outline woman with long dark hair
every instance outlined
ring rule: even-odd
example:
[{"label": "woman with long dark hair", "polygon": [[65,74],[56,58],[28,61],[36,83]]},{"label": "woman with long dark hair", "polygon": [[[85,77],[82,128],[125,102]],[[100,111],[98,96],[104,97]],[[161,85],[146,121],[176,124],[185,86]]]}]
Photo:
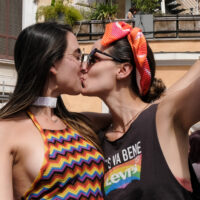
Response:
[{"label": "woman with long dark hair", "polygon": [[104,169],[104,160],[99,145],[98,138],[89,125],[89,121],[80,114],[72,113],[66,109],[60,95],[65,94],[75,95],[80,93],[81,89],[80,72],[82,55],[76,38],[68,25],[63,25],[51,22],[35,24],[26,28],[22,31],[17,39],[15,46],[14,55],[15,66],[17,71],[17,81],[15,89],[9,101],[0,111],[0,199],[10,200],[28,199],[103,199],[102,194],[101,187]]},{"label": "woman with long dark hair", "polygon": [[[107,105],[112,115],[112,124],[105,130],[100,135],[106,163],[106,170],[104,178],[104,183],[105,199],[118,200],[180,200],[185,200],[200,199],[200,188],[190,162],[188,166],[188,130],[195,122],[200,121],[200,111],[199,113],[200,101],[199,91],[200,79],[198,74],[193,80],[191,74],[185,76],[186,79],[179,82],[174,87],[169,90],[167,95],[163,97],[161,103],[146,103],[154,101],[159,94],[151,96],[151,88],[154,87],[155,79],[155,63],[153,54],[143,34],[139,28],[134,28],[123,22],[115,22],[107,25],[102,39],[95,43],[93,49],[88,57],[87,64],[83,65],[82,74],[82,94],[90,96],[99,96]],[[195,67],[199,67],[199,62]],[[182,82],[184,86],[179,86]],[[187,79],[188,83],[184,82]]]}]

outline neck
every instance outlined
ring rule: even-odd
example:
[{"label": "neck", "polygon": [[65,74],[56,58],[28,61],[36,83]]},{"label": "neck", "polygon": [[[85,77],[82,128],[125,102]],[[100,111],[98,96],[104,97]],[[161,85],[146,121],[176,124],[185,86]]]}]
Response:
[{"label": "neck", "polygon": [[57,130],[64,129],[66,126],[60,118],[54,114],[54,109],[47,107],[42,107],[30,106],[30,110],[34,115],[41,126],[42,128],[47,129]]},{"label": "neck", "polygon": [[34,115],[39,116],[39,115],[43,115],[48,117],[52,117],[54,114],[54,109],[49,107],[43,107],[31,106],[30,109],[33,114],[34,112]]},{"label": "neck", "polygon": [[107,105],[112,115],[112,121],[113,119],[112,128],[114,130],[119,130],[125,132],[127,129],[126,125],[130,122],[130,123],[135,120],[134,116],[135,117],[137,118],[137,114],[141,112],[148,104],[144,103],[140,98],[133,93],[130,89],[124,88],[125,89],[120,89],[120,91],[116,91],[112,93],[109,97],[104,99],[104,101]]}]

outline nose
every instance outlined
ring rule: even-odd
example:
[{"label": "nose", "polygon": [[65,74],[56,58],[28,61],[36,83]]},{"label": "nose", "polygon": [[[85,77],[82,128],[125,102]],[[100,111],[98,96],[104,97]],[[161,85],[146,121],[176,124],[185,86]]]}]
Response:
[{"label": "nose", "polygon": [[84,74],[88,72],[87,62],[83,61],[85,62],[82,62],[81,69],[81,73]]}]

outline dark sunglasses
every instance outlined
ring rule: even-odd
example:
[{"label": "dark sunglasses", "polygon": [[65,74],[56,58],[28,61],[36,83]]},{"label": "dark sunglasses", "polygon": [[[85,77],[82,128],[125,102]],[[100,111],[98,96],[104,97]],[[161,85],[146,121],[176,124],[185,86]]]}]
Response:
[{"label": "dark sunglasses", "polygon": [[[126,62],[129,60],[121,59],[117,58],[111,55],[101,51],[96,48],[94,48],[90,53],[87,58],[87,64],[90,65],[94,64],[95,62],[96,56],[95,58],[95,53],[99,53],[101,54],[109,57],[113,59],[111,60],[115,60],[114,61],[122,63],[122,62]],[[104,60],[103,58],[102,60]]]}]

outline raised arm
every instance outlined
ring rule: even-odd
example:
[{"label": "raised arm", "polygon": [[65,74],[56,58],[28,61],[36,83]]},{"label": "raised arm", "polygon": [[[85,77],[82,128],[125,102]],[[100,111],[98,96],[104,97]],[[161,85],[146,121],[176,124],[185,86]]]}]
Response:
[{"label": "raised arm", "polygon": [[179,117],[183,126],[184,129],[187,130],[194,124],[200,121],[200,93],[199,95],[200,89],[200,77],[199,77],[188,86],[187,88],[183,89],[184,90],[179,93],[181,94],[177,96],[175,100],[175,105],[177,108],[177,117]]},{"label": "raised arm", "polygon": [[11,138],[9,138],[9,128],[6,128],[3,123],[4,122],[0,122],[0,199],[13,200],[13,196],[12,177],[12,169],[13,157],[13,153],[11,147]]},{"label": "raised arm", "polygon": [[[175,177],[183,178],[189,180],[190,178],[190,174],[188,168],[188,150],[189,146],[188,141],[188,131],[191,126],[198,121],[200,121],[200,97],[199,93],[200,89],[200,78],[197,78],[198,74],[193,80],[189,79],[191,81],[188,83],[186,82],[183,88],[180,84],[180,88],[165,96],[159,104],[158,109],[156,115],[156,125],[157,133],[160,145],[164,156],[171,171]],[[192,67],[200,67],[196,65],[199,61]]]},{"label": "raised arm", "polygon": [[200,94],[199,96],[200,88],[200,76],[199,78],[195,78],[193,81],[191,80],[187,87],[184,88],[178,91],[174,91],[172,94],[165,97],[162,102],[163,105],[166,106],[166,110],[171,113],[172,121],[174,127],[178,127],[180,128],[186,133],[192,125],[199,121],[200,121]]}]

